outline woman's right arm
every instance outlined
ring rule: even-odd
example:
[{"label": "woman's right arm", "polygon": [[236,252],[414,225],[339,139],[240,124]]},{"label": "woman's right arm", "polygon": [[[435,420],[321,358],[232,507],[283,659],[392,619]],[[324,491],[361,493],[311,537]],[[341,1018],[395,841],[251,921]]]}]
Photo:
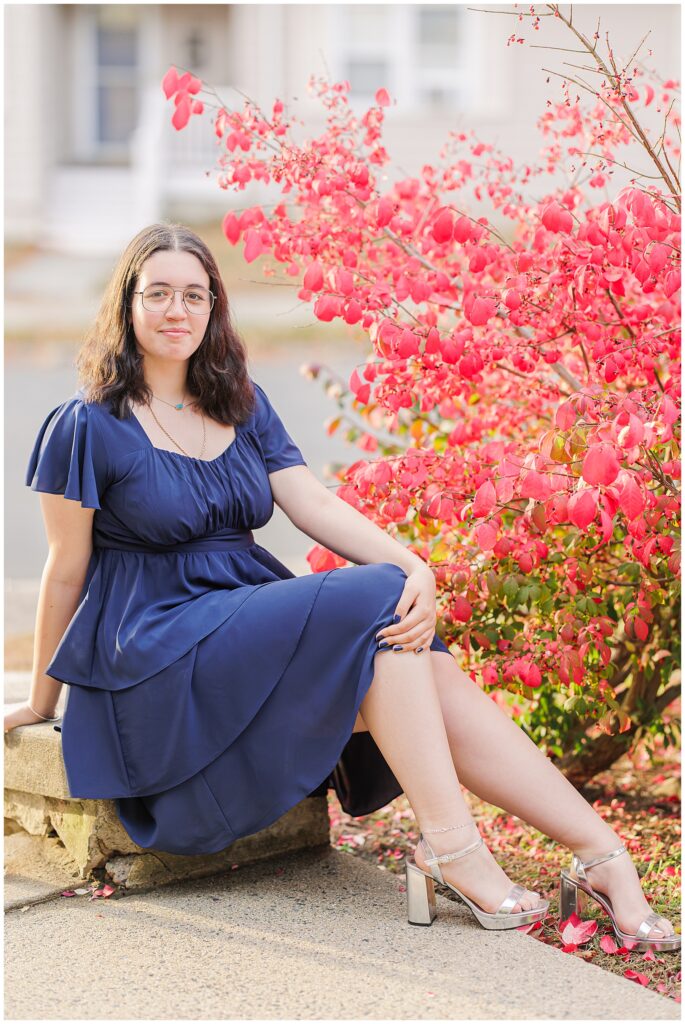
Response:
[{"label": "woman's right arm", "polygon": [[92,535],[94,509],[82,507],[80,502],[69,499],[60,494],[40,493],[40,499],[49,551],[42,575],[36,615],[32,678],[29,700],[5,707],[5,733],[19,725],[37,724],[44,720],[29,710],[29,704],[41,715],[53,718],[62,686],[61,682],[45,674],[45,669],[50,662],[62,637],[78,606],[93,548]]}]

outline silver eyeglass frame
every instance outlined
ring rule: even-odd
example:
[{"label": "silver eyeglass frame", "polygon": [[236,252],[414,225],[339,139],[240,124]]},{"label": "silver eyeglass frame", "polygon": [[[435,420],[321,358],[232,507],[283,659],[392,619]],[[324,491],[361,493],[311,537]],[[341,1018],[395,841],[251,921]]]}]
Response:
[{"label": "silver eyeglass frame", "polygon": [[[190,309],[186,304],[184,294],[188,287],[184,288],[173,288],[173,295],[168,304],[164,309],[150,310],[144,304],[142,296],[145,290],[133,290],[132,295],[141,294],[141,302],[144,309],[149,312],[161,312],[166,313],[173,303],[176,292],[181,292],[183,305],[187,312],[192,315],[207,315],[211,314],[217,296],[209,289],[206,289],[211,297],[211,304],[209,314],[199,313]],[[164,285],[165,288],[170,288],[172,286]]]}]

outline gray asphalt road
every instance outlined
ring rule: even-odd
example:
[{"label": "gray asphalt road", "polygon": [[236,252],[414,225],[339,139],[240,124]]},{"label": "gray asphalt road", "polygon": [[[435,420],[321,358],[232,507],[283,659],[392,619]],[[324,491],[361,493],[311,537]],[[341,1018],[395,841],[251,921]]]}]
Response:
[{"label": "gray asphalt road", "polygon": [[[55,350],[52,354],[42,354],[39,360],[14,357],[5,362],[5,574],[8,580],[39,579],[47,552],[38,497],[24,483],[28,460],[39,426],[49,411],[74,393],[78,384],[72,353]],[[336,437],[328,437],[322,425],[325,418],[337,412],[337,405],[326,396],[319,382],[306,379],[297,371],[302,362],[323,361],[347,378],[356,363],[363,359],[363,354],[357,347],[324,345],[320,348],[287,349],[283,354],[250,365],[252,375],[264,388],[314,473],[323,483],[332,483],[324,475],[324,465],[331,461],[353,462],[361,452]],[[301,534],[277,507],[272,520],[258,534],[259,542],[289,564],[302,560],[313,541]]]}]

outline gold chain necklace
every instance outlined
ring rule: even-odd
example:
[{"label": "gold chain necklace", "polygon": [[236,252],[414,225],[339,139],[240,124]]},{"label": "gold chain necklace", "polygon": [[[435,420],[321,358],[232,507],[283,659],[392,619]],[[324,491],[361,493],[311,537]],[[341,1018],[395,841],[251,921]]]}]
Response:
[{"label": "gold chain necklace", "polygon": [[[189,457],[191,457],[173,437],[168,432],[160,422],[156,416],[150,404],[148,402],[148,407],[153,418],[162,431],[183,454]],[[203,431],[203,439],[201,451],[198,457],[201,459],[204,454],[206,445],[206,428],[205,419],[201,411],[200,414]]]}]

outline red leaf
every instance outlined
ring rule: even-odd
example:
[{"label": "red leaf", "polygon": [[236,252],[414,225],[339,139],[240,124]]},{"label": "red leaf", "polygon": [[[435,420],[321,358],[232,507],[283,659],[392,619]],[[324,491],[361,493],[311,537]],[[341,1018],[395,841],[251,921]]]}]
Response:
[{"label": "red leaf", "polygon": [[188,95],[184,94],[179,102],[172,119],[172,124],[177,131],[181,130],[187,124],[191,114],[191,103]]},{"label": "red leaf", "polygon": [[611,935],[604,935],[600,940],[599,946],[605,953],[610,954],[616,953],[619,947]]},{"label": "red leaf", "polygon": [[474,228],[468,217],[462,216],[457,219],[454,228],[453,237],[457,242],[462,243],[470,240],[473,236]]},{"label": "red leaf", "polygon": [[480,326],[486,324],[497,312],[497,305],[494,299],[490,298],[477,297],[473,302],[468,312],[464,311],[468,320],[475,326]]},{"label": "red leaf", "polygon": [[354,278],[351,272],[343,267],[339,267],[335,273],[337,290],[347,297],[351,295],[354,289]]},{"label": "red leaf", "polygon": [[632,520],[641,515],[645,507],[645,501],[641,490],[634,476],[624,474],[625,481],[619,495],[619,506],[628,520]]},{"label": "red leaf", "polygon": [[649,984],[649,980],[647,976],[643,974],[637,972],[631,969],[629,969],[624,972],[624,977],[630,980],[634,980],[641,985],[647,987]]},{"label": "red leaf", "polygon": [[415,334],[409,329],[403,330],[398,343],[397,350],[398,355],[404,359],[414,355],[418,355],[420,351],[419,340]]},{"label": "red leaf", "polygon": [[590,488],[585,488],[573,494],[568,501],[568,512],[571,522],[581,530],[585,530],[594,519],[596,514],[596,500]]},{"label": "red leaf", "polygon": [[251,228],[246,231],[245,236],[244,258],[248,263],[252,262],[263,253],[264,249],[260,232]]},{"label": "red leaf", "polygon": [[564,208],[557,202],[553,201],[546,206],[542,215],[542,222],[545,228],[550,231],[567,233],[571,231],[573,227],[573,219],[569,211]]},{"label": "red leaf", "polygon": [[583,462],[582,475],[587,483],[609,485],[616,479],[621,468],[613,448],[610,444],[598,443],[589,448]]},{"label": "red leaf", "polygon": [[434,240],[441,244],[448,242],[452,238],[453,230],[453,214],[449,209],[443,208],[437,217],[433,224],[432,232]]},{"label": "red leaf", "polygon": [[575,422],[577,417],[577,413],[572,403],[568,401],[563,403],[557,408],[555,416],[555,423],[560,429],[565,430],[569,429]]},{"label": "red leaf", "polygon": [[394,214],[394,201],[388,197],[384,197],[378,202],[377,217],[377,224],[379,228],[384,227],[391,221]]},{"label": "red leaf", "polygon": [[234,213],[230,212],[225,215],[222,224],[222,229],[225,236],[230,243],[234,244],[239,240],[241,232],[240,226],[237,218]]},{"label": "red leaf", "polygon": [[346,323],[352,325],[356,323],[361,319],[363,312],[361,305],[356,299],[350,299],[346,307],[343,317]]},{"label": "red leaf", "polygon": [[162,81],[162,85],[166,98],[169,99],[177,91],[179,78],[176,68],[172,66],[165,75]]},{"label": "red leaf", "polygon": [[636,616],[633,623],[635,634],[640,640],[645,641],[649,635],[649,628],[646,622],[639,617]]},{"label": "red leaf", "polygon": [[467,622],[471,618],[473,610],[471,606],[467,600],[461,596],[457,596],[454,601],[452,607],[452,616],[455,621]]},{"label": "red leaf", "polygon": [[486,480],[477,490],[473,504],[472,511],[473,515],[478,518],[486,516],[494,509],[496,502],[496,493],[494,485],[490,480]]},{"label": "red leaf", "polygon": [[670,249],[666,246],[660,243],[655,243],[652,247],[647,260],[649,266],[652,273],[658,273],[665,265],[669,255]]},{"label": "red leaf", "polygon": [[303,286],[308,290],[316,292],[320,291],[323,286],[324,277],[323,272],[323,266],[317,261],[310,263],[305,272],[303,282]]},{"label": "red leaf", "polygon": [[314,307],[314,315],[320,320],[326,322],[331,321],[341,313],[342,301],[339,297],[330,295],[322,295],[316,301]]},{"label": "red leaf", "polygon": [[531,497],[543,501],[550,497],[552,490],[549,479],[544,475],[531,470],[524,474],[521,481],[519,493],[521,497]]},{"label": "red leaf", "polygon": [[[306,558],[311,568],[313,573],[317,573],[326,571],[330,569],[341,567],[346,565],[346,560],[325,548],[317,544],[307,553]],[[232,868],[237,868],[239,865],[233,865]]]},{"label": "red leaf", "polygon": [[497,540],[497,528],[491,523],[481,523],[476,530],[476,537],[478,544],[482,551],[488,551],[493,549]]},{"label": "red leaf", "polygon": [[636,416],[630,413],[628,424],[620,428],[617,439],[619,444],[624,448],[630,448],[642,442],[644,438],[645,432],[644,423]]},{"label": "red leaf", "polygon": [[596,932],[598,927],[597,920],[582,921],[574,914],[566,922],[562,922],[561,938],[566,943],[572,943],[576,945],[581,945],[589,941]]},{"label": "red leaf", "polygon": [[517,289],[509,288],[503,294],[503,300],[505,305],[510,309],[514,310],[520,307],[521,303],[521,298],[520,293]]}]

